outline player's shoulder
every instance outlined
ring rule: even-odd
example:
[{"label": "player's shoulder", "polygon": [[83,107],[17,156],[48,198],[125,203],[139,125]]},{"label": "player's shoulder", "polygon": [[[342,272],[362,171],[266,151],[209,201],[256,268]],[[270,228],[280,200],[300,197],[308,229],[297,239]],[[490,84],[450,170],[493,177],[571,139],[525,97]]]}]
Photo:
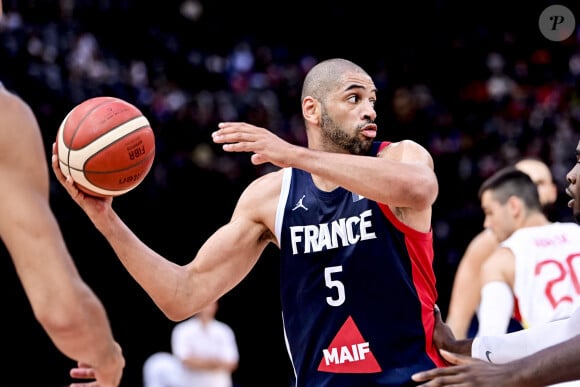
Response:
[{"label": "player's shoulder", "polygon": [[483,229],[470,241],[469,245],[478,249],[484,248],[487,250],[494,249],[498,246],[499,242],[495,234],[489,229]]},{"label": "player's shoulder", "polygon": [[[0,122],[0,158],[4,162],[14,164],[26,163],[29,161],[35,164],[38,160],[33,153],[42,153],[42,135],[37,121],[32,109],[21,97],[0,85],[0,117],[2,118]],[[25,158],[22,153],[27,153]]]},{"label": "player's shoulder", "polygon": [[498,247],[499,243],[494,233],[488,229],[484,229],[477,234],[468,244],[464,254],[461,260],[467,262],[474,264],[477,262],[482,263],[489,258],[490,254]]},{"label": "player's shoulder", "polygon": [[241,195],[239,203],[255,209],[266,207],[270,203],[278,202],[281,190],[283,178],[283,168],[275,171],[267,173],[255,179],[249,184]]},{"label": "player's shoulder", "polygon": [[31,107],[20,97],[0,86],[0,193],[1,197],[0,201],[13,204],[19,202],[19,209],[24,210],[28,209],[42,211],[43,202],[30,200],[30,192],[36,192],[43,196],[48,192],[48,180],[49,174],[44,151],[41,132]]},{"label": "player's shoulder", "polygon": [[552,224],[555,229],[557,227],[562,228],[566,228],[571,229],[575,231],[580,230],[580,224],[570,221],[555,221],[557,222],[553,222]]},{"label": "player's shoulder", "polygon": [[399,141],[386,141],[382,143],[388,146],[383,147],[381,153],[387,153],[402,152],[406,149],[414,149],[421,146],[420,144],[412,140],[403,140]]},{"label": "player's shoulder", "polygon": [[265,175],[260,176],[253,181],[249,184],[246,190],[250,190],[265,193],[275,191],[277,190],[278,194],[282,184],[284,169],[279,169],[274,171],[263,174]]},{"label": "player's shoulder", "polygon": [[2,113],[3,117],[14,115],[20,116],[23,113],[27,113],[31,112],[30,107],[24,101],[20,96],[11,91],[10,91],[0,84],[0,110]]},{"label": "player's shoulder", "polygon": [[384,142],[389,145],[385,147],[384,146],[383,151],[393,152],[397,151],[400,152],[406,150],[425,150],[425,148],[421,145],[415,141],[410,139],[404,139],[396,142]]},{"label": "player's shoulder", "polygon": [[37,135],[40,131],[31,107],[18,95],[0,86],[0,117],[2,117],[0,135],[4,143],[15,144],[11,141],[6,141],[6,137],[16,135],[21,138],[28,134]]},{"label": "player's shoulder", "polygon": [[405,139],[400,141],[390,143],[379,152],[378,156],[400,161],[404,161],[425,162],[432,165],[433,162],[432,157],[426,148],[420,144],[410,139]]},{"label": "player's shoulder", "polygon": [[283,176],[283,169],[267,173],[259,177],[250,183],[242,193],[237,203],[234,215],[234,217],[238,216],[249,219],[253,222],[262,224],[265,228],[264,233],[266,229],[270,231],[269,235],[273,238],[275,226],[275,218],[281,191]]},{"label": "player's shoulder", "polygon": [[489,273],[492,272],[505,272],[507,271],[512,272],[515,265],[515,260],[516,256],[511,248],[503,246],[500,246],[494,250],[486,261],[482,263],[482,273],[485,272]]},{"label": "player's shoulder", "polygon": [[[550,234],[554,235],[554,237],[568,241],[571,244],[576,246],[580,245],[580,224],[570,221],[551,222],[549,226],[551,231]],[[540,236],[544,235],[539,231]]]},{"label": "player's shoulder", "polygon": [[213,325],[217,327],[224,333],[234,333],[233,329],[229,324],[225,322],[220,320],[214,319],[212,322]]}]

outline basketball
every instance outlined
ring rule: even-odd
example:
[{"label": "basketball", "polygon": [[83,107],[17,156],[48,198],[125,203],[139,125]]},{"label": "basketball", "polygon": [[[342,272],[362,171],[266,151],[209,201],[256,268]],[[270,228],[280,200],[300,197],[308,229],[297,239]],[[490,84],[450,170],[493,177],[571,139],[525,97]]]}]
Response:
[{"label": "basketball", "polygon": [[56,147],[60,169],[65,176],[71,176],[78,189],[89,195],[100,197],[119,196],[137,187],[144,179],[152,167],[155,154],[155,139],[153,131],[148,120],[137,107],[119,98],[102,96],[89,99],[75,106],[66,116],[58,129]]}]

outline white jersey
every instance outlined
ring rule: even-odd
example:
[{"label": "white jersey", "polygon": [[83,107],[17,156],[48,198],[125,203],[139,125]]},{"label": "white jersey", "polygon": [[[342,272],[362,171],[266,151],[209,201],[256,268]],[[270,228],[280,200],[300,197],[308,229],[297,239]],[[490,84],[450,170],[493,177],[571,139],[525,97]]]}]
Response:
[{"label": "white jersey", "polygon": [[144,387],[233,387],[232,373],[222,369],[218,370],[193,370],[183,365],[182,360],[191,356],[209,359],[219,359],[226,362],[239,362],[239,353],[234,332],[229,325],[217,320],[212,320],[206,326],[195,316],[176,325],[172,332],[171,341],[172,353],[162,352],[155,353],[146,359],[143,368],[143,377]]},{"label": "white jersey", "polygon": [[[184,359],[190,356],[218,359],[229,362],[234,362],[239,360],[239,355],[236,340],[233,330],[226,324],[217,320],[212,320],[205,327],[202,323],[199,318],[193,317],[176,325],[172,333],[171,344],[173,353],[177,358]],[[186,369],[183,375],[184,382],[183,386],[224,387],[233,387],[232,376],[230,372],[223,370],[194,371]]]},{"label": "white jersey", "polygon": [[523,228],[516,231],[507,239],[501,243],[502,247],[510,248],[515,257],[515,274],[513,291],[516,299],[523,327],[529,327],[564,318],[569,317],[580,304],[580,225],[569,222],[556,222],[545,226]]}]

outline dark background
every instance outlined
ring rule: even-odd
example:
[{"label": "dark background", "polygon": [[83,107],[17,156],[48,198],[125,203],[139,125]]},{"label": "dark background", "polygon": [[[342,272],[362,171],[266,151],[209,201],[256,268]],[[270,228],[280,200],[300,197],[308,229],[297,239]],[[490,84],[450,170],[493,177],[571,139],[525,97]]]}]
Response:
[{"label": "dark background", "polygon": [[[126,99],[144,110],[156,133],[158,155],[151,173],[137,189],[115,199],[114,206],[129,226],[153,249],[176,263],[188,263],[204,240],[230,216],[238,196],[248,183],[269,169],[250,165],[248,155],[225,155],[211,145],[209,136],[220,120],[235,118],[266,126],[289,140],[304,144],[299,101],[302,77],[312,61],[338,56],[348,58],[365,67],[379,88],[378,112],[379,138],[395,141],[408,137],[424,145],[433,155],[441,189],[433,215],[439,303],[445,315],[454,272],[468,242],[481,228],[483,219],[476,194],[479,184],[493,171],[524,156],[540,156],[550,165],[560,189],[560,199],[550,214],[555,219],[570,220],[563,175],[571,167],[580,129],[579,74],[571,65],[580,51],[579,33],[560,43],[544,39],[538,28],[539,13],[552,2],[448,1],[369,2],[303,1],[280,2],[200,1],[204,11],[198,19],[187,18],[180,10],[183,1],[4,1],[5,22],[20,14],[21,25],[0,25],[0,79],[10,89],[22,95],[35,110],[46,141],[47,159],[60,121],[74,105],[91,96],[110,95]],[[82,275],[106,305],[115,335],[122,346],[127,361],[122,386],[141,386],[141,366],[148,355],[160,350],[169,350],[171,323],[157,308],[116,259],[110,247],[55,181],[50,198],[68,245]],[[277,250],[270,247],[247,278],[222,299],[218,317],[232,326],[237,336],[241,358],[235,381],[240,387],[289,385],[290,368],[284,345],[279,306]],[[69,382],[68,371],[75,363],[60,354],[34,319],[9,257],[1,250],[0,281],[4,286],[0,340],[4,351],[0,386],[61,386]],[[89,31],[100,47],[93,59],[111,73],[99,76],[69,61],[80,36]],[[512,92],[494,97],[486,86],[493,74],[489,60],[495,52],[505,61],[500,79]],[[129,81],[128,69],[133,60],[141,60],[147,66],[148,82],[137,85]],[[234,64],[245,57],[235,54],[245,46],[255,60],[249,69]],[[571,9],[580,23],[579,8],[571,2],[557,2]],[[210,152],[210,164],[197,161],[202,150]],[[175,96],[188,100],[177,108],[171,108]],[[203,107],[207,98],[214,100],[213,108]]]}]

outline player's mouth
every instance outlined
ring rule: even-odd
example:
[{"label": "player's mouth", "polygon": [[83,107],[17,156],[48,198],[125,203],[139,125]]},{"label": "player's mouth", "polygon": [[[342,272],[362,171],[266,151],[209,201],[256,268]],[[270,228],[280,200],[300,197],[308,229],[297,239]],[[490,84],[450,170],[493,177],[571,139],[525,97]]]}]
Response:
[{"label": "player's mouth", "polygon": [[360,132],[366,137],[369,138],[375,138],[377,133],[377,128],[376,124],[368,124],[361,128]]},{"label": "player's mouth", "polygon": [[566,193],[566,194],[572,198],[568,203],[568,207],[571,208],[573,207],[575,201],[574,196],[571,191],[569,187],[565,189]]}]

